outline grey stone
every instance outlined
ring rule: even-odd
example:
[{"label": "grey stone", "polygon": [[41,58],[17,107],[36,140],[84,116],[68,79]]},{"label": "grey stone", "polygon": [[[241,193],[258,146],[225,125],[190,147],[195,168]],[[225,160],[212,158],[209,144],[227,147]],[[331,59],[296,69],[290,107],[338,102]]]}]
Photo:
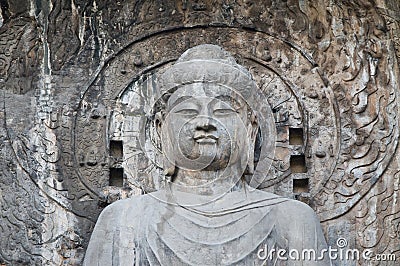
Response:
[{"label": "grey stone", "polygon": [[[260,101],[255,99],[258,89],[249,72],[237,64],[227,52],[215,45],[200,45],[186,51],[175,64],[161,76],[160,89],[160,98],[155,109],[155,122],[161,138],[164,158],[164,172],[167,185],[158,191],[113,203],[102,212],[93,231],[85,257],[85,265],[252,265],[269,262],[278,265],[330,265],[330,258],[325,254],[318,260],[323,250],[328,248],[317,217],[312,209],[304,203],[279,196],[253,188],[247,184],[245,176],[253,174],[256,167],[254,155],[257,136],[267,141],[269,132],[258,133],[260,129],[257,115],[261,108],[256,108]],[[293,249],[303,255],[304,250],[313,250],[316,254],[314,258],[301,257],[293,259],[288,255]],[[280,256],[290,259],[285,261]]]},{"label": "grey stone", "polygon": [[[0,57],[0,265],[82,265],[89,239],[99,215],[106,206],[116,201],[165,189],[168,180],[163,173],[164,156],[161,152],[162,142],[155,123],[154,105],[158,98],[160,77],[186,50],[199,44],[210,43],[221,46],[252,74],[259,90],[252,107],[262,132],[270,131],[271,142],[264,134],[256,138],[253,169],[246,167],[244,180],[254,188],[304,202],[317,213],[328,244],[334,249],[346,243],[344,250],[372,251],[372,261],[338,259],[331,261],[337,265],[397,265],[400,257],[400,189],[399,108],[400,8],[398,0],[329,1],[325,0],[302,1],[256,0],[252,1],[200,0],[193,1],[131,0],[122,1],[42,0],[37,1],[1,0]],[[375,259],[375,254],[386,255],[386,261]],[[265,106],[272,108],[272,114],[263,111]],[[198,165],[205,162],[203,156]]]}]

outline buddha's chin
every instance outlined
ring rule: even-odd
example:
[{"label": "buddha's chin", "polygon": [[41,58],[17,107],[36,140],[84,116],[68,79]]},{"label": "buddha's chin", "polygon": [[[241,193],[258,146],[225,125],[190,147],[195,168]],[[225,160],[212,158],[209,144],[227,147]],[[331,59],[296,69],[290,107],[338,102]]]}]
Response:
[{"label": "buddha's chin", "polygon": [[[228,165],[229,165],[229,162],[230,161],[221,159],[215,158],[214,157],[210,164],[209,162],[202,170],[203,171],[221,171],[225,170]],[[210,163],[211,158],[207,158]]]},{"label": "buddha's chin", "polygon": [[228,160],[223,160],[219,159],[214,155],[216,154],[210,155],[204,155],[204,154],[200,156],[192,159],[193,161],[189,160],[185,160],[185,162],[183,165],[183,159],[179,164],[179,160],[175,163],[177,163],[179,168],[185,169],[189,171],[196,171],[194,172],[203,171],[222,171],[228,166],[229,162]]}]

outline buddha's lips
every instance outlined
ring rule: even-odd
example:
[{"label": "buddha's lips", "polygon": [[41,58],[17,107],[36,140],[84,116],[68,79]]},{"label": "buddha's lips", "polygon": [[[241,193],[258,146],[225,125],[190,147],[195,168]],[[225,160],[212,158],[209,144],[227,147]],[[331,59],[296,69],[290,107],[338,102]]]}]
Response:
[{"label": "buddha's lips", "polygon": [[194,140],[198,143],[209,144],[213,144],[217,142],[218,138],[218,137],[211,134],[199,134],[201,135],[196,135],[194,136]]}]

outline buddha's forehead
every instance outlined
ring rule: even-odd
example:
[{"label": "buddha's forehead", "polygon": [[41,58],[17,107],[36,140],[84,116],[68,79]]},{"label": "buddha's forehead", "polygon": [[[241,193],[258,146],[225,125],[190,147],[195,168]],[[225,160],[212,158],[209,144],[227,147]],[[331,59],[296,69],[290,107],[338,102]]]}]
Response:
[{"label": "buddha's forehead", "polygon": [[218,99],[224,101],[224,99],[233,99],[239,102],[243,102],[240,95],[235,92],[235,90],[222,85],[211,83],[193,83],[182,86],[172,93],[168,101],[168,105],[171,106],[177,101],[182,98],[196,98],[205,100]]}]

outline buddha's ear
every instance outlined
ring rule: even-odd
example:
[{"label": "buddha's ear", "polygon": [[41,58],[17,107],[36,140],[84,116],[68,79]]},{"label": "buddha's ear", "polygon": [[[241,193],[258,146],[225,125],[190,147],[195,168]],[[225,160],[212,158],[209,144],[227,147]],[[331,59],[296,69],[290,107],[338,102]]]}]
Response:
[{"label": "buddha's ear", "polygon": [[161,112],[162,111],[155,113],[154,123],[158,137],[162,138],[161,137],[162,133],[161,129],[163,121],[163,116]]},{"label": "buddha's ear", "polygon": [[255,112],[252,112],[250,119],[250,121],[248,131],[248,135],[251,139],[251,142],[254,144],[256,140],[256,137],[258,132],[259,126],[257,116]]},{"label": "buddha's ear", "polygon": [[164,117],[162,112],[160,111],[155,114],[154,123],[157,133],[158,136],[160,140],[162,153],[164,154],[163,163],[164,175],[166,179],[166,181],[171,181],[173,175],[175,174],[176,168],[175,164],[169,160],[169,158],[165,155],[170,153],[171,151],[170,143],[168,140],[167,132],[163,131],[162,129],[164,121]]},{"label": "buddha's ear", "polygon": [[255,113],[252,113],[250,120],[248,124],[247,133],[249,140],[248,160],[246,169],[245,174],[250,175],[254,174],[254,170],[255,166],[254,163],[255,155],[254,157],[256,139],[259,128],[257,120],[257,117]]}]

